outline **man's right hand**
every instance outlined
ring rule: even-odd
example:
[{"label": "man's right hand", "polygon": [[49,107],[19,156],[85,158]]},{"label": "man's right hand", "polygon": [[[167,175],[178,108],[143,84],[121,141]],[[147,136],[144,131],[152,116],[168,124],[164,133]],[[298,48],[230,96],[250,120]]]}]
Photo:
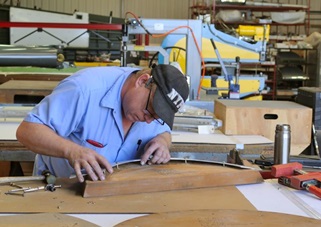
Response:
[{"label": "man's right hand", "polygon": [[82,147],[82,148],[78,150],[74,150],[69,152],[67,158],[70,164],[74,169],[79,182],[83,182],[84,178],[83,174],[81,170],[84,169],[89,176],[93,181],[100,180],[105,180],[105,171],[110,172],[108,173],[113,173],[113,169],[109,162],[102,156],[90,149],[85,147]]},{"label": "man's right hand", "polygon": [[23,121],[19,126],[16,133],[17,139],[24,145],[29,149],[38,154],[67,159],[72,166],[75,170],[76,175],[81,183],[84,179],[83,175],[80,170],[84,168],[92,180],[104,180],[105,178],[104,174],[102,169],[106,169],[109,173],[113,173],[113,169],[109,162],[102,156],[97,153],[93,150],[81,146],[69,140],[63,138],[58,135],[51,129],[45,125]]}]

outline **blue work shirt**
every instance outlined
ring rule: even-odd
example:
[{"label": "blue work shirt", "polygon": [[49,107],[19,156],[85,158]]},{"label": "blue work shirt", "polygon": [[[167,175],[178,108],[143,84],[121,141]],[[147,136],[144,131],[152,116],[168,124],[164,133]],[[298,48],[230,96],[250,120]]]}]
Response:
[{"label": "blue work shirt", "polygon": [[[47,96],[26,116],[25,121],[46,125],[62,137],[72,141],[82,146],[90,148],[106,158],[112,164],[119,162],[140,158],[143,153],[143,148],[147,142],[156,136],[166,131],[170,133],[170,129],[166,124],[162,125],[155,121],[148,124],[145,122],[135,122],[125,137],[123,132],[122,119],[121,89],[125,81],[131,73],[139,69],[136,68],[121,67],[95,67],[82,70],[72,75],[61,81],[51,94]],[[34,169],[35,176],[41,174],[43,170],[48,170],[58,177],[68,177],[75,174],[74,170],[66,159],[46,156],[37,154],[35,162]],[[96,141],[97,145],[93,145]]]}]

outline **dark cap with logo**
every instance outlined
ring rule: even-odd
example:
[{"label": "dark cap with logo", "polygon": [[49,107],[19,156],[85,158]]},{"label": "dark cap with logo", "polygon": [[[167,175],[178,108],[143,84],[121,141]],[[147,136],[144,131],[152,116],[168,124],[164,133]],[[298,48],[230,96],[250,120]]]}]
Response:
[{"label": "dark cap with logo", "polygon": [[153,108],[156,114],[172,129],[174,120],[175,114],[184,104],[189,94],[189,87],[187,81],[187,79],[179,69],[174,66],[170,65],[161,64],[154,67],[151,73],[153,79],[157,86],[154,97],[153,102]]}]

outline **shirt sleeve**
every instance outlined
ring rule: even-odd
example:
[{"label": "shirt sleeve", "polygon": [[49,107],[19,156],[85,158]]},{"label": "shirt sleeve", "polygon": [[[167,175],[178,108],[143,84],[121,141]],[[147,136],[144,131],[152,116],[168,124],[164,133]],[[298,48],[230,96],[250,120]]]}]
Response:
[{"label": "shirt sleeve", "polygon": [[67,137],[70,133],[76,130],[82,130],[78,128],[78,127],[84,114],[86,110],[86,103],[84,93],[74,80],[64,80],[55,88],[51,94],[47,96],[26,116],[25,121],[43,124],[49,127],[61,136]]}]

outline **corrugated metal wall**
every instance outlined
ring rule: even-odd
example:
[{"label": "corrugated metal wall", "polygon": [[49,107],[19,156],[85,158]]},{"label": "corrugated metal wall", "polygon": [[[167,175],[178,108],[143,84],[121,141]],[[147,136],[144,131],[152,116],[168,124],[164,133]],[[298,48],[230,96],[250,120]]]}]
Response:
[{"label": "corrugated metal wall", "polygon": [[125,13],[129,11],[139,16],[146,18],[159,18],[182,19],[187,19],[189,16],[188,9],[189,11],[189,0],[32,0],[34,1],[26,0],[21,0],[21,7],[35,8],[39,8],[45,10],[67,13],[72,13],[76,10],[83,12],[86,12],[94,14],[109,16],[110,11],[112,11],[114,17],[125,17]]},{"label": "corrugated metal wall", "polygon": [[[118,17],[122,18],[129,17],[134,17],[131,15],[126,15],[126,12],[130,12],[139,17],[146,18],[153,18],[160,19],[164,18],[173,19],[189,19],[189,8],[190,0],[32,0],[34,1],[26,0],[21,0],[21,7],[34,8],[45,10],[72,14],[76,10],[82,12],[107,16],[112,12],[113,17]],[[150,42],[156,44],[160,44],[162,39],[150,38]]]},{"label": "corrugated metal wall", "polygon": [[21,0],[21,7],[34,8],[58,12],[67,13],[73,13],[75,10],[95,14],[108,16],[110,11],[113,11],[117,17],[119,17],[120,11],[120,7],[122,0]]},{"label": "corrugated metal wall", "polygon": [[[31,8],[39,8],[46,10],[68,13],[71,13],[75,10],[101,15],[109,15],[109,11],[113,11],[115,17],[124,17],[125,12],[129,11],[146,18],[160,18],[183,19],[187,19],[189,16],[189,6],[199,1],[212,2],[211,0],[21,0],[21,6]],[[308,0],[269,0],[273,2],[295,4],[305,4]],[[321,11],[321,0],[310,0],[311,4],[311,11]]]},{"label": "corrugated metal wall", "polygon": [[[190,6],[199,2],[206,2],[210,5],[214,0],[21,0],[21,7],[38,8],[45,10],[67,13],[72,13],[76,10],[93,14],[108,16],[112,12],[114,17],[119,17],[124,18],[126,17],[125,13],[129,11],[143,18],[152,18],[187,19],[191,17],[189,7]],[[283,3],[303,5],[310,1],[311,5],[310,10],[310,22],[311,26],[310,33],[321,30],[321,0],[270,0],[266,2]],[[299,33],[304,32],[304,28],[302,26],[300,29]]]}]

